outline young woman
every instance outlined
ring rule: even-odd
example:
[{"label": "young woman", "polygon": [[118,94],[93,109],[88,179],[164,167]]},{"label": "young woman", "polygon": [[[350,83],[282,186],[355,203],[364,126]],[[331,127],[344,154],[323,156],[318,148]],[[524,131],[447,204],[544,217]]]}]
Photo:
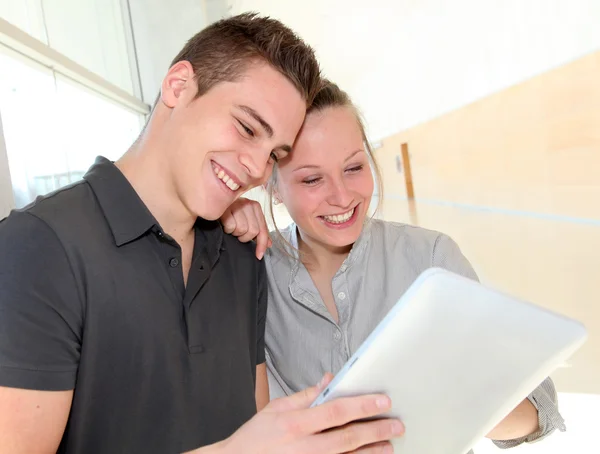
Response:
[{"label": "young woman", "polygon": [[[284,204],[295,223],[282,231],[275,231],[272,237],[277,246],[268,250],[265,257],[269,286],[269,305],[265,333],[271,397],[291,394],[310,385],[327,371],[335,373],[339,370],[422,271],[434,265],[477,280],[475,272],[454,241],[446,235],[414,226],[371,219],[368,213],[374,186],[372,171],[381,179],[359,115],[348,96],[333,83],[325,82],[309,111],[291,154],[278,162],[268,185],[271,202]],[[558,412],[556,394],[552,381],[547,379],[488,435],[501,447],[510,447],[542,438],[556,429],[564,430],[564,423]],[[257,232],[248,226],[264,226],[262,214],[253,202],[239,201],[222,220],[226,230],[247,240]]]}]

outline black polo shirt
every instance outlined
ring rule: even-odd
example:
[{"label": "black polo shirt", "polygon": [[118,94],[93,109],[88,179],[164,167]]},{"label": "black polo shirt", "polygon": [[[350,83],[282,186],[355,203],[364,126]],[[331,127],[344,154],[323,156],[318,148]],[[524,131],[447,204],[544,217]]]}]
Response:
[{"label": "black polo shirt", "polygon": [[0,225],[0,386],[45,390],[75,390],[69,419],[59,453],[179,453],[226,438],[255,413],[255,367],[264,361],[264,329],[267,301],[266,276],[263,263],[255,259],[253,246],[223,233],[220,223],[198,220],[195,227],[195,244],[187,288],[183,284],[180,247],[161,228],[121,172],[109,161],[100,157],[81,182],[42,198],[23,210],[14,211]]}]

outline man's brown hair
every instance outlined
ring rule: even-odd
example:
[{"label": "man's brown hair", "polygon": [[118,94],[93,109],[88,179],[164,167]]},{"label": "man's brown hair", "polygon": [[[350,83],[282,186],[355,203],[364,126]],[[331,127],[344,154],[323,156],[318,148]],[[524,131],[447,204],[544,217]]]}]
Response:
[{"label": "man's brown hair", "polygon": [[320,84],[320,69],[312,48],[308,45],[289,28],[275,19],[259,16],[255,13],[245,13],[215,22],[192,37],[173,60],[171,66],[180,61],[188,61],[194,69],[198,90],[197,96],[202,96],[215,85],[221,82],[237,80],[252,63],[267,63],[282,74],[296,87],[308,106],[311,104]]}]

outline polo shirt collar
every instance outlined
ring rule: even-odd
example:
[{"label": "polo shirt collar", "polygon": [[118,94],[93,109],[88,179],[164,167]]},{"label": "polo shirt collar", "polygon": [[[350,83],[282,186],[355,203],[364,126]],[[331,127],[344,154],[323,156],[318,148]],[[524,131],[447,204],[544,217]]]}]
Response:
[{"label": "polo shirt collar", "polygon": [[220,253],[226,250],[224,239],[224,232],[221,223],[218,221],[208,221],[198,217],[195,226],[197,244],[200,239],[199,245],[203,248],[200,255],[207,258],[211,268],[215,265],[220,256]]},{"label": "polo shirt collar", "polygon": [[115,244],[119,247],[140,237],[155,226],[159,224],[121,171],[109,160],[101,156],[96,158],[94,165],[90,168],[83,178],[89,183],[97,199],[112,232]]}]

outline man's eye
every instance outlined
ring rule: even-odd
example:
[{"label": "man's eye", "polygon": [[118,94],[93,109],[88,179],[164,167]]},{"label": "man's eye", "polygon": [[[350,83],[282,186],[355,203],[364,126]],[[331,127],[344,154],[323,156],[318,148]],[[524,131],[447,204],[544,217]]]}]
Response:
[{"label": "man's eye", "polygon": [[249,136],[254,137],[254,132],[247,126],[242,122],[238,120],[238,122],[240,125]]}]

